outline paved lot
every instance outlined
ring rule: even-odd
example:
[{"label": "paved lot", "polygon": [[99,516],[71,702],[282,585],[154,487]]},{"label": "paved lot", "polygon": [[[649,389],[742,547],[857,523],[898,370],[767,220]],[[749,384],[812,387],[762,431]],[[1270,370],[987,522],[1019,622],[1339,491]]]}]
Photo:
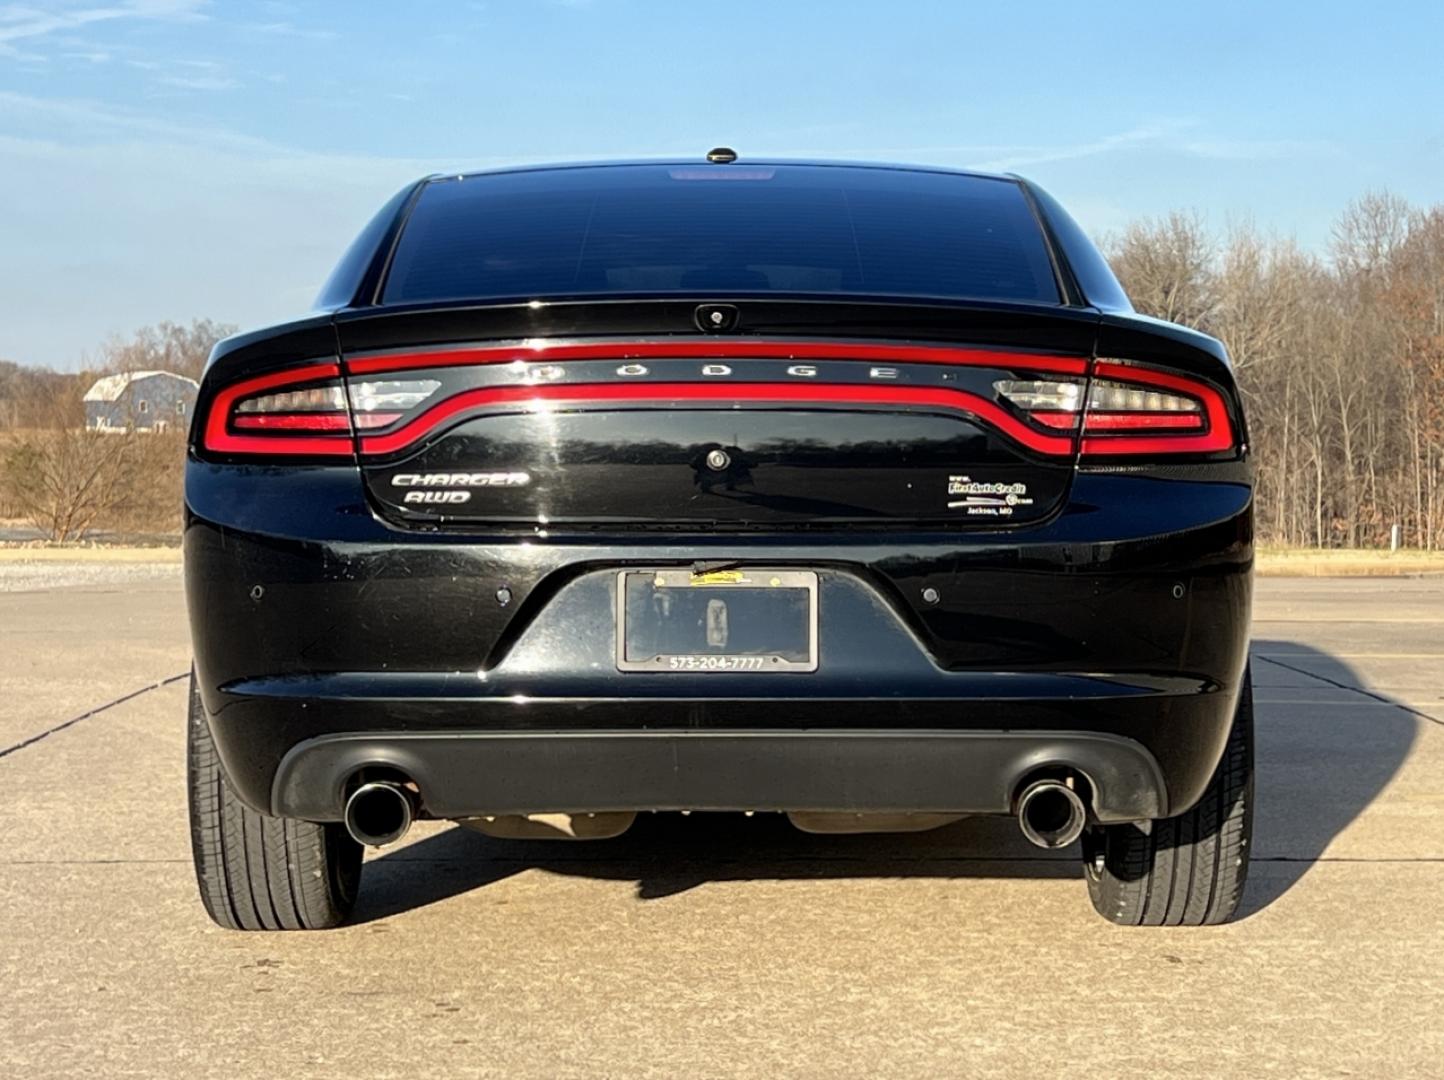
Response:
[{"label": "paved lot", "polygon": [[[0,611],[0,1075],[316,1077],[859,1075],[1441,1076],[1444,1055],[1444,580],[1262,581],[1256,615],[1261,800],[1255,866],[1241,922],[1215,930],[1123,931],[1093,917],[1074,857],[1052,858],[1023,845],[1007,822],[975,821],[912,837],[809,839],[763,817],[655,817],[621,840],[590,845],[504,843],[434,825],[368,864],[356,925],[325,935],[239,935],[212,928],[195,898],[184,817],[181,682],[160,683],[188,667],[186,627],[176,571],[35,581],[1,571]],[[87,710],[149,686],[156,687],[89,716]]]}]

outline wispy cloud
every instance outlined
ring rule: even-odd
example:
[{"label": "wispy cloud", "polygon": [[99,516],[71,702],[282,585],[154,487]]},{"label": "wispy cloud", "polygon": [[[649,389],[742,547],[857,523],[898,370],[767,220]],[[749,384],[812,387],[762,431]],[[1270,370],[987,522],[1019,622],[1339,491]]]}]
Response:
[{"label": "wispy cloud", "polygon": [[210,125],[193,124],[161,118],[146,112],[82,99],[62,100],[0,90],[0,130],[9,121],[11,127],[28,128],[63,135],[80,147],[112,144],[118,140],[134,143],[210,148],[249,157],[298,158],[311,156],[308,151],[292,149],[268,140]]},{"label": "wispy cloud", "polygon": [[216,91],[232,89],[241,85],[236,79],[226,76],[187,76],[173,75],[159,78],[155,81],[161,85],[180,89],[200,91]]},{"label": "wispy cloud", "polygon": [[[0,260],[0,294],[6,297],[0,353],[71,367],[105,333],[201,312],[251,325],[303,311],[336,257],[376,208],[404,183],[432,170],[433,162],[394,157],[326,152],[260,138],[209,121],[187,120],[87,99],[54,99],[0,91],[0,227],[6,258]],[[63,279],[88,295],[85,320],[65,319],[57,280]],[[62,213],[36,213],[36,206],[65,207]]]},{"label": "wispy cloud", "polygon": [[1240,137],[1218,138],[1199,135],[1200,122],[1189,119],[1176,119],[1136,125],[1117,132],[1075,142],[1027,144],[943,144],[792,151],[791,156],[912,160],[937,162],[996,172],[1004,172],[1076,161],[1143,149],[1205,159],[1240,161],[1329,156],[1338,152],[1333,144],[1321,141],[1289,140],[1257,140]]},{"label": "wispy cloud", "polygon": [[1219,138],[1201,137],[1191,134],[1199,125],[1196,121],[1176,121],[1140,126],[1091,141],[1053,146],[1015,148],[995,158],[974,163],[979,168],[994,171],[1007,171],[1092,158],[1120,152],[1143,149],[1211,160],[1254,161],[1309,157],[1330,156],[1338,151],[1333,144],[1322,141],[1290,140],[1264,140],[1241,137]]},{"label": "wispy cloud", "polygon": [[1050,146],[1016,147],[1007,148],[1000,156],[972,163],[978,168],[991,171],[1005,171],[1098,156],[1122,150],[1157,143],[1169,134],[1167,128],[1158,126],[1143,126],[1080,143]]},{"label": "wispy cloud", "polygon": [[1177,147],[1184,152],[1204,159],[1231,161],[1285,160],[1290,158],[1332,156],[1341,152],[1337,144],[1320,140],[1195,139],[1188,139],[1180,142]]},{"label": "wispy cloud", "polygon": [[214,60],[180,57],[162,61],[128,58],[123,62],[129,67],[154,74],[152,86],[195,91],[216,91],[232,89],[241,86],[240,80],[227,72],[224,65]]},{"label": "wispy cloud", "polygon": [[99,23],[120,20],[192,20],[202,18],[200,11],[206,0],[124,0],[105,6],[53,6],[48,10],[20,4],[8,4],[0,8],[0,56],[27,56],[12,43],[19,41],[35,42],[51,35]]},{"label": "wispy cloud", "polygon": [[256,33],[295,39],[317,41],[333,40],[338,36],[335,30],[300,26],[289,20],[277,20],[263,23],[245,24],[242,28]]}]

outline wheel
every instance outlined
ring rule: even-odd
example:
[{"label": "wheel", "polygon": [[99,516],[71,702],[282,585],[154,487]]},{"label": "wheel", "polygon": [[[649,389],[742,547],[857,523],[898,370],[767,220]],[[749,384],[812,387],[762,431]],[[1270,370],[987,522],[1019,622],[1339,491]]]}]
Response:
[{"label": "wheel", "polygon": [[211,919],[222,927],[240,930],[294,930],[331,928],[343,923],[354,905],[361,869],[362,847],[349,837],[341,825],[314,823],[262,814],[243,804],[232,789],[221,766],[192,672],[189,695],[187,746],[190,826],[194,864],[201,900]]},{"label": "wheel", "polygon": [[1198,805],[1182,815],[1145,824],[1095,827],[1084,834],[1085,874],[1094,908],[1106,918],[1121,925],[1191,926],[1212,925],[1227,921],[1237,908],[1246,881],[1251,841],[1254,797],[1254,740],[1251,680],[1247,669],[1230,737],[1216,772]]}]

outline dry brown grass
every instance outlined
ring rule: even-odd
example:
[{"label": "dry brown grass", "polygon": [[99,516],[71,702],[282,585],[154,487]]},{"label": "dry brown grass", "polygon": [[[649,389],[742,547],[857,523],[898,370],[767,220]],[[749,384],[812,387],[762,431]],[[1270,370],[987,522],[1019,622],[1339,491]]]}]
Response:
[{"label": "dry brown grass", "polygon": [[93,563],[98,562],[141,563],[178,563],[181,558],[180,546],[162,547],[93,546],[84,544],[28,544],[0,543],[0,564],[13,563]]},{"label": "dry brown grass", "polygon": [[1262,576],[1373,577],[1444,573],[1444,551],[1424,551],[1407,549],[1394,552],[1380,550],[1261,547],[1257,553],[1256,570]]},{"label": "dry brown grass", "polygon": [[[1320,549],[1266,547],[1258,548],[1256,570],[1263,577],[1373,577],[1444,573],[1444,552]],[[177,535],[173,545],[140,546],[93,544],[88,542],[60,544],[41,541],[0,542],[0,562],[175,562],[182,558]]]}]

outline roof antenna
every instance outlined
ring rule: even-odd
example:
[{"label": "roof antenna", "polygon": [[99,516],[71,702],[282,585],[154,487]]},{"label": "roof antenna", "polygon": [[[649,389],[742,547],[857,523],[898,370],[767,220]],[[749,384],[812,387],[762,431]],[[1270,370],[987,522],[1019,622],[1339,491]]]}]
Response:
[{"label": "roof antenna", "polygon": [[717,147],[708,151],[706,155],[706,160],[711,163],[719,164],[723,164],[735,162],[738,156],[735,150],[728,147]]}]

